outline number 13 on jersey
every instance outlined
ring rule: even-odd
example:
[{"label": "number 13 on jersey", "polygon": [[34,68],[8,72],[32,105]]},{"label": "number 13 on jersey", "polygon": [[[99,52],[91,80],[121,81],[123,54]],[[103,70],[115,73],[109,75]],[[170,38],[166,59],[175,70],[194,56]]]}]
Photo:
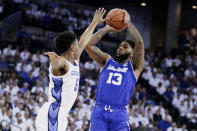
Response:
[{"label": "number 13 on jersey", "polygon": [[[106,83],[108,84],[121,85],[122,79],[122,75],[120,73],[116,73],[110,72],[109,75],[108,79]],[[113,79],[114,79],[114,80],[113,81]]]}]

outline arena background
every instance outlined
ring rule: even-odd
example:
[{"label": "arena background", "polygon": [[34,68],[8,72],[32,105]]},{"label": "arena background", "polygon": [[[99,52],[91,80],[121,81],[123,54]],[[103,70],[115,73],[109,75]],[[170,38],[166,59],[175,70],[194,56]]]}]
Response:
[{"label": "arena background", "polygon": [[[66,30],[74,31],[79,37],[85,29],[90,23],[95,10],[99,7],[104,7],[108,11],[114,8],[121,8],[125,9],[130,13],[132,22],[139,30],[144,40],[146,51],[145,60],[146,58],[145,67],[137,84],[129,106],[129,123],[133,131],[197,131],[197,64],[197,0],[115,0],[24,0],[0,0],[0,97],[0,130],[5,131],[35,131],[35,120],[38,110],[47,99],[48,89],[48,58],[41,53],[45,51],[53,51],[54,43],[54,39],[57,33]],[[81,72],[80,87],[78,97],[68,117],[69,123],[67,131],[87,131],[89,127],[89,122],[92,108],[94,104],[97,81],[99,69],[97,64],[89,58],[85,50],[81,58],[80,68]],[[127,30],[114,34],[108,34],[96,45],[100,48],[113,56],[120,42],[125,39],[129,38]],[[96,30],[104,26],[106,24],[100,24]]]}]

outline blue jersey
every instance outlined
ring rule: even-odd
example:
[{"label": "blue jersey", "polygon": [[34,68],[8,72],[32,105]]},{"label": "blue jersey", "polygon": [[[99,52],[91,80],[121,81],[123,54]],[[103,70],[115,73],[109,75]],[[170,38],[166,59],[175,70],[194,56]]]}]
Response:
[{"label": "blue jersey", "polygon": [[101,102],[107,104],[117,106],[126,106],[128,105],[132,94],[135,87],[136,82],[136,78],[133,71],[130,61],[126,63],[120,64],[117,62],[112,58],[110,58],[106,63],[101,72],[100,72],[97,90],[96,99],[97,102]]}]

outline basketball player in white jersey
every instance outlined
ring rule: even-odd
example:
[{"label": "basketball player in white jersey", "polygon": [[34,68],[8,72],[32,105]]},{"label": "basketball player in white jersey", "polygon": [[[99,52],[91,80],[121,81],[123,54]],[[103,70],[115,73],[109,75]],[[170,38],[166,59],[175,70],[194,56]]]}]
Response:
[{"label": "basketball player in white jersey", "polygon": [[50,80],[49,85],[49,97],[48,101],[40,109],[36,119],[36,125],[37,131],[65,131],[67,126],[67,117],[70,110],[76,99],[79,85],[79,59],[82,52],[86,46],[93,35],[94,30],[99,23],[104,22],[103,16],[105,13],[105,9],[99,9],[95,13],[92,22],[82,35],[79,41],[74,33],[67,31],[58,34],[56,38],[55,44],[58,51],[61,55],[60,56],[53,52],[46,52],[45,55],[49,55],[50,59],[49,76]]}]

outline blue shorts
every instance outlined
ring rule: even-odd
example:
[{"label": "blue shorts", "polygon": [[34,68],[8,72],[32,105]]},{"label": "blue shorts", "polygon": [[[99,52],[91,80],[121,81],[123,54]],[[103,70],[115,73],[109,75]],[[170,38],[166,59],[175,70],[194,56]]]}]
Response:
[{"label": "blue shorts", "polygon": [[130,131],[130,127],[129,126],[127,110],[125,109],[111,109],[107,107],[106,108],[102,106],[96,105],[95,106],[93,109],[90,121],[90,131]]}]

